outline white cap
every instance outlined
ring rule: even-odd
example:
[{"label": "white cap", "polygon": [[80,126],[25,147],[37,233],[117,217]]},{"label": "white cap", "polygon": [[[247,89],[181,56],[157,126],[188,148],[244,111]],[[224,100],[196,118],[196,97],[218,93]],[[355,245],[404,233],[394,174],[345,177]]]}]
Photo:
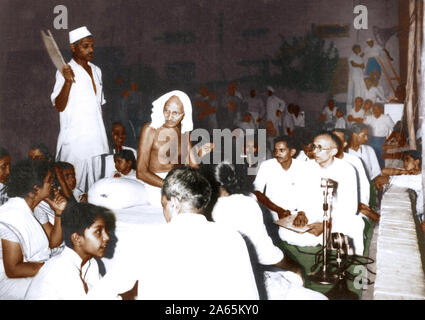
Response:
[{"label": "white cap", "polygon": [[73,30],[69,32],[69,38],[70,44],[74,43],[79,40],[92,35],[85,25],[82,27],[78,28]]},{"label": "white cap", "polygon": [[368,38],[367,37],[366,42],[373,41],[373,39],[372,38]]},{"label": "white cap", "polygon": [[274,94],[275,90],[270,86],[267,86],[267,90],[273,92]]}]

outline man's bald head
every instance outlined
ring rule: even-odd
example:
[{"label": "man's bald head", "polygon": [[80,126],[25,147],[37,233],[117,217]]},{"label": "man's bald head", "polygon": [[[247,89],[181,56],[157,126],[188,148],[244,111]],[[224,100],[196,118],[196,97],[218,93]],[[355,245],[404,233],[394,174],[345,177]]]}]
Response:
[{"label": "man's bald head", "polygon": [[184,112],[184,108],[183,104],[179,98],[178,96],[173,95],[165,102],[163,111],[165,120],[165,127],[175,127],[179,125],[183,119],[185,114]]}]

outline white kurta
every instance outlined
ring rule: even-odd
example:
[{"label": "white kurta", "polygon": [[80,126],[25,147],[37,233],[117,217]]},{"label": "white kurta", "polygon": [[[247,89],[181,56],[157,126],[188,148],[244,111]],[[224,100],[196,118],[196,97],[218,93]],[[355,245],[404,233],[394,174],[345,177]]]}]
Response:
[{"label": "white kurta", "polygon": [[335,125],[335,129],[345,129],[347,125],[346,124],[346,119],[343,117],[339,117],[341,118],[337,118]]},{"label": "white kurta", "polygon": [[294,114],[291,114],[293,118],[295,127],[305,127],[305,119],[304,114],[300,113],[297,118]]},{"label": "white kurta", "polygon": [[304,193],[309,200],[302,202],[301,210],[305,211],[310,223],[323,220],[323,201],[324,203],[323,190],[321,187],[321,179],[324,178],[332,179],[338,183],[335,195],[330,206],[330,215],[332,218],[332,232],[340,232],[352,238],[354,243],[354,250],[356,254],[362,255],[364,247],[363,240],[364,221],[361,217],[357,215],[358,202],[357,193],[357,179],[355,170],[352,165],[340,159],[335,158],[332,164],[326,168],[322,168],[313,160],[307,162],[307,167],[309,178],[309,183],[304,185]]},{"label": "white kurta", "polygon": [[368,89],[365,87],[363,98],[364,98],[364,100],[370,99],[373,103],[378,102],[385,102],[385,95],[383,90],[381,86],[376,87],[372,86]]},{"label": "white kurta", "polygon": [[247,100],[247,108],[248,112],[250,112],[254,120],[255,120],[259,117],[263,117],[265,112],[264,104],[263,100],[259,97],[253,97],[255,98],[249,97]]},{"label": "white kurta", "polygon": [[394,125],[394,123],[390,116],[385,114],[383,114],[378,118],[377,118],[373,115],[366,117],[363,123],[369,127],[369,135],[375,137],[388,137],[391,132],[392,132]]},{"label": "white kurta", "polygon": [[257,202],[253,198],[239,194],[235,194],[227,197],[219,197],[212,212],[212,217],[215,222],[228,226],[248,237],[255,249],[260,264],[267,265],[275,264],[283,259],[283,252],[273,244],[272,240],[269,236],[263,221],[263,214]]},{"label": "white kurta", "polygon": [[344,156],[342,160],[346,161],[352,165],[355,168],[358,182],[358,198],[360,202],[366,205],[369,205],[370,195],[370,184],[363,164],[361,160],[357,156],[344,152]]},{"label": "white kurta", "polygon": [[286,108],[286,104],[284,100],[281,99],[274,95],[268,97],[266,105],[266,114],[267,120],[268,120],[272,121],[276,130],[278,130],[280,119],[282,117],[277,117],[276,115],[276,111],[279,110],[283,112]]},{"label": "white kurta", "polygon": [[[102,117],[101,105],[105,103],[102,86],[102,76],[100,68],[89,62],[91,68],[96,89],[95,93],[90,75],[84,68],[72,59],[69,63],[75,75],[75,81],[72,85],[67,104],[65,110],[59,113],[60,117],[60,131],[57,143],[56,156],[57,160],[69,162],[74,165],[78,187],[82,190],[86,190],[86,180],[87,174],[91,172],[91,157],[109,152],[108,142]],[[56,75],[56,82],[51,97],[53,105],[63,86],[65,80],[61,73],[57,70]],[[92,181],[88,181],[90,186]]]},{"label": "white kurta", "polygon": [[242,236],[237,232],[218,223],[208,222],[204,215],[191,213],[180,213],[167,224],[153,227],[156,231],[149,234],[139,247],[127,256],[120,256],[121,261],[115,263],[113,267],[89,293],[93,299],[113,299],[116,295],[132,288],[136,280],[139,280],[138,299],[191,300],[257,300],[259,296],[247,248]]},{"label": "white kurta", "polygon": [[349,121],[348,119],[348,115],[350,115],[355,118],[360,118],[364,119],[365,117],[365,112],[363,108],[362,107],[359,111],[355,111],[354,107],[348,114],[347,112],[347,122],[349,125],[350,126],[355,123],[357,122],[353,121]]},{"label": "white kurta", "polygon": [[364,56],[363,58],[366,63],[368,62],[369,58],[374,57],[374,58],[379,57],[381,52],[383,51],[382,47],[374,43],[374,44],[371,48],[369,45],[365,46],[364,51]]},{"label": "white kurta", "polygon": [[288,135],[288,129],[292,132],[295,128],[295,124],[293,114],[287,113],[283,116],[282,126],[282,130],[283,130],[282,134],[284,135]]},{"label": "white kurta", "polygon": [[76,252],[68,247],[65,247],[63,252],[46,262],[33,279],[25,295],[25,300],[79,300],[86,299],[87,295],[84,289],[84,284],[80,277],[80,269],[81,275],[87,284],[89,290],[100,280],[100,275],[98,265],[94,258],[89,260],[81,267],[82,258]]},{"label": "white kurta", "polygon": [[335,105],[333,109],[334,110],[330,110],[329,106],[325,106],[323,109],[322,114],[324,114],[326,117],[325,123],[328,124],[334,124],[336,121],[336,112],[338,109]]},{"label": "white kurta", "polygon": [[349,69],[349,73],[347,97],[347,114],[352,110],[354,103],[355,97],[363,97],[365,88],[364,77],[363,72],[364,74],[364,69],[357,67],[352,67],[351,62],[358,64],[364,64],[364,59],[358,55],[353,52],[350,56],[348,60]]},{"label": "white kurta", "polygon": [[[255,190],[262,192],[264,192],[264,188],[266,188],[265,194],[272,202],[286,210],[294,211],[298,209],[300,204],[303,200],[302,195],[302,182],[304,178],[304,162],[292,158],[292,164],[288,170],[284,170],[275,158],[262,162],[258,171],[256,178],[254,182]],[[273,211],[274,220],[278,220],[278,215]]]},{"label": "white kurta", "polygon": [[348,149],[348,153],[356,156],[360,158],[361,159],[367,174],[369,180],[373,180],[376,177],[381,174],[381,169],[378,162],[376,154],[374,150],[371,146],[367,145],[361,145],[358,151],[356,151],[350,148]]}]

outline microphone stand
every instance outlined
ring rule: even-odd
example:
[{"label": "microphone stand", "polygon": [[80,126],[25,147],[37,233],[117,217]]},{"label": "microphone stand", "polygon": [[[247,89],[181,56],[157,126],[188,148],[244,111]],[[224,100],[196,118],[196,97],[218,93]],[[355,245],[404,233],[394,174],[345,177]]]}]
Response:
[{"label": "microphone stand", "polygon": [[327,297],[332,300],[358,300],[359,298],[357,294],[353,292],[348,288],[346,272],[342,268],[341,264],[343,255],[347,255],[349,250],[348,245],[348,241],[346,238],[346,236],[340,233],[332,233],[332,247],[337,250],[337,265],[338,270],[337,279],[336,285],[328,292],[326,294]]},{"label": "microphone stand", "polygon": [[330,214],[329,205],[332,201],[332,197],[333,191],[337,184],[333,180],[322,178],[321,183],[321,187],[324,188],[323,195],[324,195],[323,212],[323,247],[322,252],[323,260],[323,264],[322,268],[309,277],[311,281],[318,282],[322,284],[331,284],[335,283],[338,279],[338,277],[328,269],[328,261],[327,257],[328,251],[329,229]]}]

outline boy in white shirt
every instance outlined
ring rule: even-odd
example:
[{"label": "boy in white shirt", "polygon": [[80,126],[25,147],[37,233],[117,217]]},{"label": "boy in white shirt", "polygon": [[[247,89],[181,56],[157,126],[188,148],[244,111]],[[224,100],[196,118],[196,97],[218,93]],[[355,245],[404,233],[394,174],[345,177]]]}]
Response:
[{"label": "boy in white shirt", "polygon": [[382,189],[383,185],[388,183],[394,185],[411,189],[415,191],[417,196],[416,201],[416,214],[418,217],[422,231],[425,232],[424,209],[422,184],[421,163],[421,152],[417,150],[411,150],[403,152],[403,162],[404,168],[383,168],[382,173],[377,182],[377,188]]},{"label": "boy in white shirt", "polygon": [[[114,155],[114,161],[116,170],[113,174],[112,176],[116,178],[123,177],[137,180],[136,174],[136,160],[132,151],[130,150],[126,150],[124,149]],[[142,182],[143,181],[139,180],[138,181]]]},{"label": "boy in white shirt", "polygon": [[25,295],[25,299],[34,300],[76,300],[85,299],[89,289],[91,289],[100,278],[99,267],[94,257],[101,258],[103,257],[110,238],[109,233],[115,229],[115,217],[113,213],[107,209],[90,204],[82,203],[76,203],[67,207],[62,214],[62,224],[64,239],[66,246],[63,252],[46,262],[32,281]]},{"label": "boy in white shirt", "polygon": [[346,124],[346,120],[343,113],[340,109],[337,109],[336,113],[336,117],[337,119],[335,125],[335,129],[345,129],[347,125]]}]

